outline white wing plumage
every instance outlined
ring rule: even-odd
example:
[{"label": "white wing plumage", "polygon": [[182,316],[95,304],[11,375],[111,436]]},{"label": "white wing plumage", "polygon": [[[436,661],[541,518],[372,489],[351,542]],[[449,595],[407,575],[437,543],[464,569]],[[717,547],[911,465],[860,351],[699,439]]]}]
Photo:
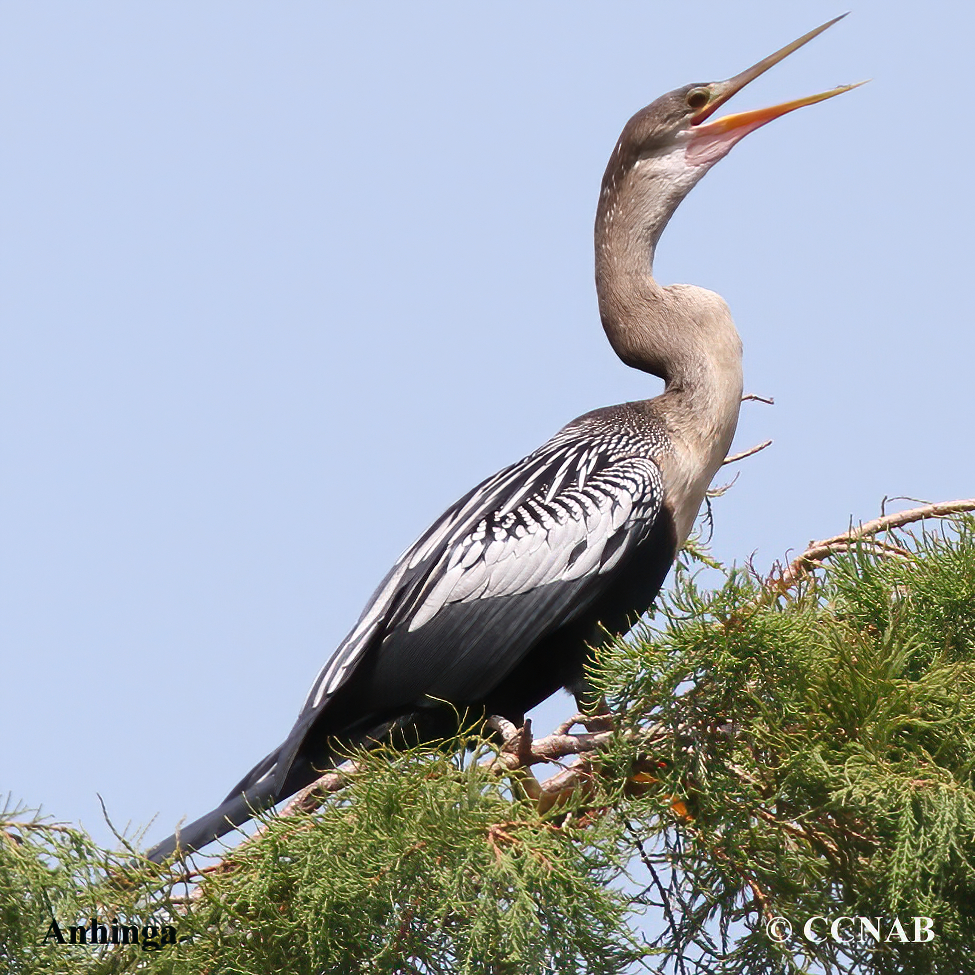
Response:
[{"label": "white wing plumage", "polygon": [[566,429],[528,457],[492,476],[451,507],[400,558],[375,593],[355,626],[318,675],[302,711],[317,710],[347,679],[370,645],[403,627],[409,633],[421,632],[446,607],[475,600],[518,595],[555,583],[606,576],[632,548],[646,537],[660,508],[662,492],[660,471],[653,459],[627,452],[628,443],[622,437],[594,438],[591,431]]}]

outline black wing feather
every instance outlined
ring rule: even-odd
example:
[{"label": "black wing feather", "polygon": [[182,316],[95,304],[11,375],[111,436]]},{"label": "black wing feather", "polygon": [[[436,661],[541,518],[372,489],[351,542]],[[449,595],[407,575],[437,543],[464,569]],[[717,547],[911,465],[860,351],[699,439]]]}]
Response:
[{"label": "black wing feather", "polygon": [[[328,736],[360,741],[440,700],[459,706],[491,704],[493,692],[540,643],[587,612],[609,588],[653,530],[662,509],[661,472],[647,450],[663,442],[644,429],[638,435],[592,423],[600,411],[575,421],[528,457],[491,476],[454,504],[404,553],[374,593],[355,626],[318,675],[288,739],[239,782],[220,807],[184,829],[178,841],[185,850],[196,849],[250,817],[249,809],[273,804],[314,779],[329,756]],[[173,836],[150,851],[150,857],[160,861],[176,847]]]},{"label": "black wing feather", "polygon": [[[405,706],[418,693],[467,702],[470,692],[454,697],[461,685],[485,690],[511,670],[539,639],[584,611],[609,583],[612,568],[649,534],[661,505],[660,473],[655,461],[615,443],[563,432],[531,455],[488,479],[446,511],[395,564],[352,631],[323,669],[309,693],[301,718],[327,708],[329,699],[345,684],[367,652],[377,656],[369,689],[384,707]],[[462,680],[451,680],[445,675],[466,671]]]}]

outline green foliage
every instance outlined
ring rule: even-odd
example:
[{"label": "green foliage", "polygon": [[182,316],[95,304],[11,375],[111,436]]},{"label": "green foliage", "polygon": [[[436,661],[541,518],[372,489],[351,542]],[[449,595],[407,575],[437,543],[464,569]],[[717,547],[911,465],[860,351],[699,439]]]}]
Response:
[{"label": "green foliage", "polygon": [[[100,849],[79,829],[43,820],[25,810],[7,807],[0,811],[0,972],[16,975],[69,975],[76,972],[101,973],[142,970],[141,963],[148,956],[138,947],[125,949],[124,955],[70,944],[69,926],[86,924],[92,916],[110,924],[113,917],[165,918],[169,910],[173,883],[160,877],[160,870],[126,871],[130,850],[115,852]],[[56,921],[67,944],[60,944],[51,931],[52,921]],[[123,886],[117,880],[127,872],[129,876]]]},{"label": "green foliage", "polygon": [[[556,820],[542,816],[516,785],[484,767],[492,746],[480,741],[472,756],[460,740],[438,750],[376,751],[357,757],[360,767],[352,784],[318,813],[268,819],[261,841],[244,844],[197,886],[193,897],[176,899],[172,880],[160,886],[158,868],[137,869],[115,856],[107,861],[95,851],[29,842],[35,831],[24,830],[26,842],[7,842],[2,846],[21,882],[3,908],[20,921],[20,932],[0,956],[21,959],[19,971],[219,972],[223,975],[263,975],[267,973],[499,973],[621,973],[642,953],[626,926],[630,899],[609,882],[619,874],[618,822],[600,815],[575,828],[565,825],[565,807]],[[36,944],[55,915],[63,927],[96,913],[101,920],[116,915],[172,921],[185,941],[149,956],[128,947],[110,948],[99,956],[90,948]],[[99,866],[86,872],[84,865],[92,855]],[[41,861],[56,863],[53,874]]]},{"label": "green foliage", "polygon": [[[828,972],[972,972],[975,917],[975,523],[965,518],[949,534],[900,539],[915,550],[908,558],[864,548],[839,556],[795,598],[775,597],[751,571],[728,570],[720,587],[705,593],[686,569],[662,608],[663,626],[640,642],[618,641],[600,654],[600,685],[625,723],[612,754],[617,781],[631,768],[652,769],[653,788],[627,808],[645,867],[658,873],[647,902],[667,900],[672,922],[665,937],[672,958],[694,958],[699,972],[798,972],[813,961]],[[779,948],[768,936],[765,922],[773,916],[786,917],[797,933],[810,917],[864,916],[904,922],[910,930],[914,916],[932,917],[935,939],[928,943],[810,943],[798,935]]]},{"label": "green foliage", "polygon": [[[538,973],[709,972],[736,975],[811,972],[878,974],[975,971],[975,677],[975,522],[959,518],[945,534],[897,539],[905,555],[868,547],[838,556],[793,594],[778,594],[748,569],[725,569],[691,552],[676,578],[651,630],[601,648],[591,677],[618,716],[611,746],[593,767],[593,782],[542,813],[522,781],[485,767],[497,747],[471,733],[436,747],[366,753],[351,784],[316,813],[270,818],[261,838],[243,844],[205,874],[131,863],[131,850],[102,851],[78,830],[41,823],[13,810],[0,815],[0,969],[17,975],[145,972],[163,975],[302,973]],[[159,950],[62,945],[44,939],[52,917],[73,926],[93,916],[173,924],[182,940]],[[806,919],[843,916],[902,920],[909,933],[913,916],[932,917],[935,938],[927,943],[805,941],[800,932]],[[794,935],[779,945],[765,926],[774,915],[790,920]]]},{"label": "green foliage", "polygon": [[250,844],[233,860],[236,869],[206,884],[206,902],[194,914],[210,933],[191,948],[190,957],[230,973],[243,941],[253,941],[256,958],[240,972],[422,972],[426,973],[621,972],[635,955],[625,928],[626,899],[606,882],[616,873],[611,819],[594,820],[587,829],[563,829],[539,816],[532,804],[511,793],[502,779],[474,760],[460,761],[455,753],[416,751],[404,757],[379,750],[368,755],[353,785],[315,817],[272,820],[262,843]]}]

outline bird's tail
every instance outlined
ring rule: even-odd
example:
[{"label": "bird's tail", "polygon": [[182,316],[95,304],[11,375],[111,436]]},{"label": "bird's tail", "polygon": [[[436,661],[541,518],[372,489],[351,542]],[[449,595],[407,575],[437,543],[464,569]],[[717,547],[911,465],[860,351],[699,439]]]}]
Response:
[{"label": "bird's tail", "polygon": [[192,853],[252,818],[257,813],[273,806],[279,800],[282,753],[287,743],[267,756],[239,782],[219,806],[153,847],[146,855],[150,861],[160,863],[178,849],[185,854]]},{"label": "bird's tail", "polygon": [[305,738],[316,717],[314,711],[300,718],[286,740],[257,764],[230,792],[219,806],[153,847],[145,856],[158,864],[178,850],[185,854],[193,853],[286,798],[317,779],[335,761],[330,748],[322,742],[309,756]]}]

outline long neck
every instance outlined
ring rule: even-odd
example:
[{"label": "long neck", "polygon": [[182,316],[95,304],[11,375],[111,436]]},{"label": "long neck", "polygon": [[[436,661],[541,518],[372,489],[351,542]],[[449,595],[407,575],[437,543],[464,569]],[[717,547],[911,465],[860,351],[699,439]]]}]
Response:
[{"label": "long neck", "polygon": [[596,220],[596,282],[602,324],[615,351],[626,364],[665,379],[665,392],[654,401],[654,412],[667,426],[672,452],[662,471],[675,507],[674,515],[680,539],[687,536],[709,483],[727,454],[737,425],[742,389],[741,342],[725,302],[715,293],[687,285],[660,286],[653,278],[652,265],[655,247],[670,216],[697,179],[675,180],[672,172],[638,164],[625,167],[616,153],[604,179]]},{"label": "long neck", "polygon": [[666,291],[653,279],[653,259],[659,238],[680,202],[698,180],[692,174],[677,172],[666,164],[666,156],[643,160],[627,155],[625,143],[620,141],[603,178],[595,223],[595,262],[597,294],[603,326],[615,351],[628,365],[659,376],[669,383],[680,382],[682,369],[692,364],[686,360],[693,350],[686,348],[685,323],[675,318]]},{"label": "long neck", "polygon": [[711,291],[684,285],[663,287],[653,279],[652,266],[655,248],[666,223],[700,176],[678,172],[658,159],[641,162],[623,159],[618,151],[604,176],[595,225],[596,281],[602,323],[613,348],[625,363],[666,380],[665,400],[691,436],[729,441],[738,417],[742,379],[740,339],[724,301]]}]

